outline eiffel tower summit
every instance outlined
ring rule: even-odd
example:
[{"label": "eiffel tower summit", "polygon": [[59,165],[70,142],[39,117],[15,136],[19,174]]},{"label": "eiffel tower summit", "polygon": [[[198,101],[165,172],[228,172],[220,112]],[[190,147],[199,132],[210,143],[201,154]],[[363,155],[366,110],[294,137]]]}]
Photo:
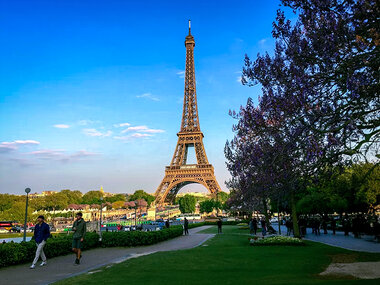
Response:
[{"label": "eiffel tower summit", "polygon": [[[194,51],[195,43],[194,38],[191,34],[191,23],[189,19],[189,34],[185,37],[186,57],[185,81],[183,111],[180,132],[177,134],[178,140],[170,166],[166,166],[165,175],[161,183],[155,193],[155,204],[165,204],[173,202],[176,195],[182,187],[192,183],[197,183],[206,187],[211,194],[215,194],[220,191],[220,187],[214,175],[214,169],[208,160],[203,142],[203,134],[200,129],[197,103],[195,74],[194,63]],[[188,149],[194,147],[197,163],[195,164],[187,164]]]}]

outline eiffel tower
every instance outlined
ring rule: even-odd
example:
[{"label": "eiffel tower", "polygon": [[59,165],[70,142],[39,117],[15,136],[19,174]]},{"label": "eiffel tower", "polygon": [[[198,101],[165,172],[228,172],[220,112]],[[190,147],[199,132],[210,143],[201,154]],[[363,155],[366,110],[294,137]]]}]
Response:
[{"label": "eiffel tower", "polygon": [[[165,172],[165,176],[155,193],[155,204],[164,204],[173,202],[178,191],[186,185],[193,183],[197,183],[206,187],[211,194],[215,194],[220,191],[220,187],[214,175],[214,168],[208,161],[203,142],[203,134],[200,129],[197,104],[195,72],[194,67],[194,51],[195,43],[194,38],[191,34],[191,23],[189,19],[189,34],[185,37],[186,57],[185,82],[184,99],[182,119],[180,132],[177,134],[178,140],[170,166],[166,166]],[[188,151],[190,147],[194,147],[197,161],[197,164],[187,164]]]}]

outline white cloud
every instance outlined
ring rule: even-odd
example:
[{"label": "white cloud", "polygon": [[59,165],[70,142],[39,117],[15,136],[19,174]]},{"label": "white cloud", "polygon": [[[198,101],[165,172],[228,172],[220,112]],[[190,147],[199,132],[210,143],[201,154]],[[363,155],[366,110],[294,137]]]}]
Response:
[{"label": "white cloud", "polygon": [[125,133],[131,131],[143,131],[148,129],[148,127],[146,126],[136,126],[132,127],[129,127],[126,129],[122,131],[121,132],[121,133]]},{"label": "white cloud", "polygon": [[27,153],[39,158],[44,159],[48,159],[61,158],[64,154],[64,150],[51,150],[45,149],[47,150],[39,150]]},{"label": "white cloud", "polygon": [[93,128],[89,129],[83,129],[83,133],[86,135],[94,137],[108,137],[112,135],[112,131],[101,132]]},{"label": "white cloud", "polygon": [[17,150],[19,146],[24,145],[39,145],[40,143],[40,142],[33,140],[16,140],[12,142],[2,142],[0,145],[0,152],[3,153],[15,150]]},{"label": "white cloud", "polygon": [[149,99],[153,101],[159,101],[161,100],[157,97],[156,97],[150,93],[145,93],[141,95],[138,95],[135,97],[140,98],[145,98]]},{"label": "white cloud", "polygon": [[183,70],[184,71],[180,71],[176,73],[179,77],[180,78],[184,78],[185,76],[185,71]]},{"label": "white cloud", "polygon": [[70,162],[93,156],[100,155],[97,153],[91,152],[85,151],[87,150],[82,150],[69,154],[67,154],[65,150],[57,149],[58,150],[44,149],[46,150],[41,150],[30,152],[28,154],[39,159],[44,160],[48,160],[64,162]]},{"label": "white cloud", "polygon": [[146,137],[150,137],[153,135],[147,134],[135,133],[131,135],[131,137],[138,138]]},{"label": "white cloud", "polygon": [[88,120],[81,120],[76,124],[83,126],[88,125],[94,123],[94,121]]},{"label": "white cloud", "polygon": [[164,130],[160,129],[147,129],[142,132],[149,133],[161,133],[166,132]]},{"label": "white cloud", "polygon": [[267,41],[267,38],[262,38],[264,39],[259,40],[258,44],[259,42],[259,45],[263,46]]},{"label": "white cloud", "polygon": [[162,133],[166,131],[159,129],[151,129],[146,126],[142,125],[144,126],[137,126],[129,127],[121,132],[122,133],[130,132],[147,133]]},{"label": "white cloud", "polygon": [[126,141],[134,139],[142,138],[146,138],[154,136],[150,134],[135,133],[130,135],[124,136],[114,136],[114,139]]},{"label": "white cloud", "polygon": [[128,123],[121,123],[119,124],[114,124],[113,126],[117,128],[119,127],[123,127],[130,126],[130,124]]},{"label": "white cloud", "polygon": [[13,142],[12,143],[19,145],[31,144],[35,145],[39,145],[40,143],[40,142],[33,140],[16,140]]},{"label": "white cloud", "polygon": [[55,128],[66,129],[70,127],[69,125],[65,124],[55,124],[54,126]]}]

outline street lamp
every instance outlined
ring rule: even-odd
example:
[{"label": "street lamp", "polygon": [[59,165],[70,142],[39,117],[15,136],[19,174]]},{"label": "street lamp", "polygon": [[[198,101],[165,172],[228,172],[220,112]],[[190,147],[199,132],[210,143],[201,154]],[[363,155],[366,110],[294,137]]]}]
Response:
[{"label": "street lamp", "polygon": [[30,188],[26,188],[25,190],[26,194],[26,206],[25,213],[24,228],[23,242],[27,241],[26,240],[26,229],[27,219],[28,203],[28,192],[29,194],[31,190]]},{"label": "street lamp", "polygon": [[102,239],[102,215],[103,201],[103,197],[100,197],[101,202],[100,217],[100,228],[99,226],[100,232],[100,239]]}]

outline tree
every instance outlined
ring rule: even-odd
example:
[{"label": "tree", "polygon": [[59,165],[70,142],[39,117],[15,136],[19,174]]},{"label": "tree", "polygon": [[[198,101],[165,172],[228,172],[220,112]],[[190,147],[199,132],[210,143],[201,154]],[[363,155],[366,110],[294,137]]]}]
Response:
[{"label": "tree", "polygon": [[200,208],[200,212],[203,213],[211,213],[214,209],[215,205],[215,201],[211,199],[207,199],[199,203]]},{"label": "tree", "polygon": [[113,202],[120,201],[126,201],[126,196],[123,194],[115,194],[115,195],[107,197],[105,197],[105,201],[113,203]]},{"label": "tree", "polygon": [[135,201],[139,199],[143,199],[148,203],[148,207],[155,199],[155,197],[154,196],[149,194],[143,190],[137,190],[133,193],[135,194],[130,195],[128,198],[129,201]]},{"label": "tree", "polygon": [[323,1],[307,0],[282,0],[283,5],[289,7],[299,16],[293,25],[285,16],[283,11],[278,11],[272,34],[276,41],[276,46],[273,57],[268,55],[260,56],[253,62],[246,56],[242,82],[247,85],[262,84],[264,96],[275,97],[277,103],[282,103],[297,114],[296,120],[306,128],[325,136],[326,141],[340,146],[335,150],[333,158],[343,154],[360,156],[364,159],[373,156],[378,156],[378,145],[380,133],[379,120],[380,103],[379,96],[380,65],[379,46],[380,38],[377,15],[380,11],[380,3],[375,0],[344,1],[340,0]]},{"label": "tree", "polygon": [[3,211],[10,209],[14,203],[18,202],[22,202],[23,198],[24,199],[26,198],[22,196],[22,197],[10,194],[0,194],[0,212]]},{"label": "tree", "polygon": [[197,203],[196,197],[186,194],[178,200],[179,204],[179,208],[182,213],[191,213],[195,212],[196,201]]},{"label": "tree", "polygon": [[124,208],[125,206],[125,201],[117,201],[112,203],[112,207],[113,209],[117,209]]},{"label": "tree", "polygon": [[64,189],[66,190],[61,190],[60,193],[65,195],[66,196],[68,200],[68,204],[80,204],[83,194],[78,190],[72,191],[68,189]]},{"label": "tree", "polygon": [[48,195],[44,197],[45,207],[46,210],[53,210],[53,211],[57,210],[61,210],[65,209],[68,205],[68,197],[63,193],[57,192],[59,193],[54,193],[50,195]]},{"label": "tree", "polygon": [[[8,209],[4,211],[0,211],[0,220],[16,221],[20,223],[23,223],[25,218],[25,202],[18,201],[13,204],[12,209]],[[28,208],[28,217],[27,222],[35,221],[35,217],[33,214],[33,209],[29,207]]]},{"label": "tree", "polygon": [[100,198],[102,197],[102,193],[99,191],[89,191],[83,195],[82,200],[82,204],[101,204],[101,202]]}]

